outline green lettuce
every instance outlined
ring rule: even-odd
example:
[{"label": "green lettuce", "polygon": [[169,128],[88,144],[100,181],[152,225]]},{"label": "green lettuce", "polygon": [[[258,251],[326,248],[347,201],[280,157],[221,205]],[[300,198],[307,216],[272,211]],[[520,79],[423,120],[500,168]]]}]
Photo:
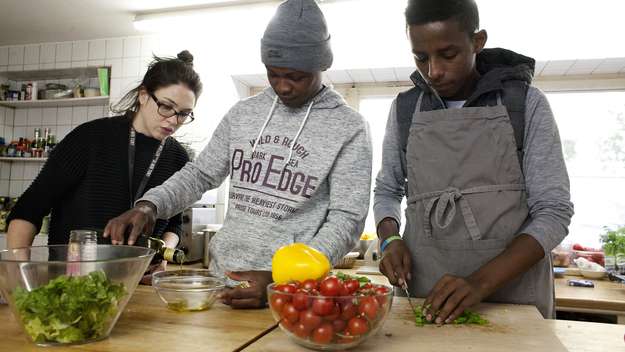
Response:
[{"label": "green lettuce", "polygon": [[114,284],[109,281],[103,271],[97,271],[85,276],[60,276],[52,280],[47,284],[30,291],[18,287],[14,293],[14,300],[21,319],[26,331],[36,343],[49,342],[69,343],[98,338],[104,336],[111,320],[115,317],[119,300],[127,294],[123,284]]}]

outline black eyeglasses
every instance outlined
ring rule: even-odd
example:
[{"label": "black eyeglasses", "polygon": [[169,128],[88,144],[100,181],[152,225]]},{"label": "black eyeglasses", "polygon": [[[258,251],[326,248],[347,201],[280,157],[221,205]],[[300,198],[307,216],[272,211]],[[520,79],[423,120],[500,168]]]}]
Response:
[{"label": "black eyeglasses", "polygon": [[192,111],[186,112],[178,112],[171,106],[158,100],[158,99],[153,93],[149,93],[149,94],[158,106],[157,110],[160,115],[165,118],[169,118],[173,116],[177,116],[177,122],[182,125],[183,124],[188,124],[194,121],[194,116]]}]

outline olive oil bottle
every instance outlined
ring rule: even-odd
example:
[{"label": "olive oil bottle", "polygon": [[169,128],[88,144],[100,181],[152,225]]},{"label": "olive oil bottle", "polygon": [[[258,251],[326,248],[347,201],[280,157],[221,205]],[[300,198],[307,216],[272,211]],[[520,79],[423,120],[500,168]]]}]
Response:
[{"label": "olive oil bottle", "polygon": [[156,253],[152,262],[154,263],[159,262],[162,260],[166,260],[168,262],[177,264],[181,264],[186,261],[186,257],[184,251],[174,248],[170,248],[165,246],[165,242],[161,239],[153,237],[148,237],[148,247],[155,250]]}]

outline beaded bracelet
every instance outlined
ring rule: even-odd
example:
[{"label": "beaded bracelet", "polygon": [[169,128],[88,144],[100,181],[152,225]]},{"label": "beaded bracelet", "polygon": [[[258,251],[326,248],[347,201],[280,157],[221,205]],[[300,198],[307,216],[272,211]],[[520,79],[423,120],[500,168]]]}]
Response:
[{"label": "beaded bracelet", "polygon": [[395,235],[387,238],[383,241],[380,247],[381,252],[385,252],[384,251],[389,244],[393,241],[398,240],[402,240],[402,237],[398,236],[400,235]]}]

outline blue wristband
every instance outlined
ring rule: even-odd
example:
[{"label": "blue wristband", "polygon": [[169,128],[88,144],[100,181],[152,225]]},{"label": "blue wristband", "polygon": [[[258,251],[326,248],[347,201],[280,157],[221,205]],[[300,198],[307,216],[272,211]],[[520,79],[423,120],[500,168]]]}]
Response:
[{"label": "blue wristband", "polygon": [[383,252],[390,243],[396,240],[403,240],[401,239],[403,238],[398,235],[393,235],[395,236],[391,236],[385,239],[380,246],[381,253],[382,252]]}]

